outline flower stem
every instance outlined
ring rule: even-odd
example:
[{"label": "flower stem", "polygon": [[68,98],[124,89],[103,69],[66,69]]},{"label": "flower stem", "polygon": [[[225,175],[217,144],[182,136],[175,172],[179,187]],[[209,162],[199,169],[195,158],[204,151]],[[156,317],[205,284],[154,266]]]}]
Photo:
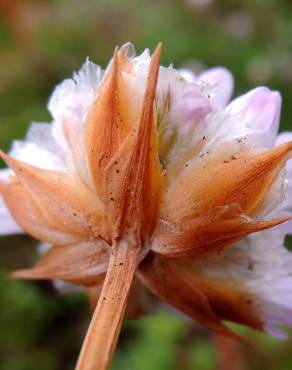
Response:
[{"label": "flower stem", "polygon": [[118,244],[113,246],[108,268],[100,297],[94,313],[84,341],[77,365],[75,370],[107,370],[110,366],[114,350],[116,346],[128,300],[129,292],[131,287],[135,272],[140,261],[140,251],[137,247],[133,247],[124,241]]}]

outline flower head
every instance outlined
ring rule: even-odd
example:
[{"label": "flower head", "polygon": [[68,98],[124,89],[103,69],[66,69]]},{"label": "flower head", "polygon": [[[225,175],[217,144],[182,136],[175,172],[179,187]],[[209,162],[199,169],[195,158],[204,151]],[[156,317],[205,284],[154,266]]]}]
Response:
[{"label": "flower head", "polygon": [[53,118],[52,124],[32,124],[25,141],[15,141],[9,155],[1,154],[11,170],[7,169],[1,173],[2,215],[2,234],[23,231],[52,246],[39,263],[31,269],[14,272],[14,277],[40,279],[62,279],[85,287],[94,306],[98,302],[78,364],[78,369],[107,369],[129,298],[128,313],[143,313],[139,297],[147,288],[159,298],[219,333],[238,337],[223,324],[224,320],[238,322],[279,337],[286,335],[277,326],[281,324],[291,325],[292,301],[287,297],[292,288],[292,257],[283,245],[285,235],[292,230],[289,222],[292,205],[291,166],[286,164],[292,153],[291,136],[288,132],[277,137],[281,101],[280,94],[263,87],[257,88],[229,103],[233,85],[232,75],[223,68],[214,68],[197,77],[189,72],[159,66],[161,47],[151,57],[148,50],[136,57],[132,46],[128,44],[115,51],[113,58],[105,71],[88,60],[73,79],[66,80],[55,89],[48,106]]}]

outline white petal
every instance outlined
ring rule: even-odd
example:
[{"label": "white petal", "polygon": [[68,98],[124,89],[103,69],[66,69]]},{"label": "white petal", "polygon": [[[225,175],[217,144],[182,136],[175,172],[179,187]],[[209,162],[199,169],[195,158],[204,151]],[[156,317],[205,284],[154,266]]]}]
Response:
[{"label": "white petal", "polygon": [[[289,159],[286,165],[286,201],[284,205],[284,206],[290,213],[291,215],[292,211],[292,159]],[[278,145],[292,141],[292,132],[283,132],[278,135],[278,136],[276,140],[276,145]],[[292,222],[288,222],[286,226],[286,230],[291,234],[292,234]]]},{"label": "white petal", "polygon": [[234,87],[234,80],[232,74],[226,68],[220,67],[216,67],[207,70],[198,76],[198,80],[205,82],[209,84],[214,87],[214,95],[212,96],[212,100],[213,104],[219,107],[225,107],[229,101],[232,95]]},{"label": "white petal", "polygon": [[189,69],[185,68],[182,68],[178,70],[178,71],[184,79],[190,82],[195,82],[197,79],[197,77],[194,72]]},{"label": "white petal", "polygon": [[[20,227],[15,221],[7,207],[3,199],[0,194],[0,234],[1,236],[6,235],[23,233],[23,231]],[[13,172],[9,169],[2,169],[4,170],[0,170],[0,181],[3,182],[9,182],[10,178],[13,174]]]},{"label": "white petal", "polygon": [[[83,133],[83,123],[89,108],[96,97],[99,86],[104,73],[99,66],[87,60],[79,72],[74,74],[72,79],[67,79],[57,86],[50,99],[48,104],[48,108],[54,119],[51,129],[52,135],[59,146],[63,150],[64,161],[69,172],[76,173],[86,183],[91,187],[91,182],[86,163],[86,151],[84,146]],[[70,135],[65,133],[65,124],[70,131]]]},{"label": "white petal", "polygon": [[264,87],[259,87],[236,99],[228,106],[226,110],[238,123],[251,129],[258,133],[258,144],[268,148],[274,146],[279,126],[281,103],[281,97],[279,93]]},{"label": "white petal", "polygon": [[283,247],[284,231],[282,228],[276,227],[274,228],[251,235],[239,242],[232,252],[234,261],[246,260],[252,266],[252,270],[244,270],[242,265],[241,269],[237,269],[237,276],[240,277],[242,282],[248,291],[254,293],[261,308],[262,318],[265,324],[264,329],[271,335],[282,340],[287,337],[286,333],[280,330],[277,326],[284,325],[292,327],[292,253],[287,250]]},{"label": "white petal", "polygon": [[13,176],[13,171],[9,168],[4,168],[6,169],[1,169],[0,172],[0,181],[2,182],[9,183],[11,179],[11,176]]},{"label": "white petal", "polygon": [[65,163],[56,155],[54,153],[42,148],[42,147],[37,144],[32,142],[20,141],[14,141],[12,145],[11,151],[9,153],[12,157],[18,159],[22,161],[41,168],[51,170],[64,171],[66,168]]},{"label": "white petal", "polygon": [[73,75],[73,79],[65,79],[60,85],[56,87],[48,103],[48,108],[55,120],[60,120],[65,119],[77,121],[81,124],[87,112],[89,105],[93,102],[103,74],[101,68],[88,60],[84,64],[79,72]]},{"label": "white petal", "polygon": [[263,324],[263,329],[269,334],[280,339],[286,339],[288,335],[277,326],[281,325],[285,325],[292,328],[292,254],[283,246],[285,233],[282,227],[274,227],[274,228],[252,234],[238,242],[221,257],[212,259],[203,264],[201,270],[208,277],[218,282],[222,281],[235,286],[243,293],[253,297],[253,304],[256,310],[254,314],[259,314],[258,318]]},{"label": "white petal", "polygon": [[281,132],[277,137],[276,141],[276,145],[281,145],[279,144],[287,143],[292,141],[292,132]]},{"label": "white petal", "polygon": [[0,197],[0,234],[1,236],[6,235],[16,234],[25,233],[15,221],[10,213],[3,200],[1,196]]},{"label": "white petal", "polygon": [[61,280],[53,280],[52,282],[55,289],[61,293],[64,294],[70,294],[75,293],[84,292],[84,287],[77,285]]},{"label": "white petal", "polygon": [[291,220],[287,221],[281,225],[280,225],[277,227],[281,227],[284,233],[288,235],[288,234],[292,234],[292,218]]}]

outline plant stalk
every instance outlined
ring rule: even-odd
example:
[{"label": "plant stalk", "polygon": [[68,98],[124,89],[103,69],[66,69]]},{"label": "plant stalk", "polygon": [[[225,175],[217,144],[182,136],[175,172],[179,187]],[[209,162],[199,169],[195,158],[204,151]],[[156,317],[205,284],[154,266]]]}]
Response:
[{"label": "plant stalk", "polygon": [[117,342],[126,308],[129,294],[136,270],[140,261],[140,249],[134,246],[134,248],[125,241],[122,241],[118,244],[113,246],[108,268],[102,290],[82,347],[76,368],[76,370],[108,370],[110,365]]}]

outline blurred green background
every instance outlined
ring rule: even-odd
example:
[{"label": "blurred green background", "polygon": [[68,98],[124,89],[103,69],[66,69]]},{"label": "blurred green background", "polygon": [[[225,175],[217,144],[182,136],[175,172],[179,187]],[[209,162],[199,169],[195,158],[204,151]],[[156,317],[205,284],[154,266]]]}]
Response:
[{"label": "blurred green background", "polygon": [[[121,0],[92,1],[88,0],[0,0],[0,147],[7,151],[12,139],[23,137],[30,122],[51,120],[45,106],[54,85],[79,68],[87,56],[95,62],[104,66],[111,56],[115,46],[131,40],[139,53],[146,47],[153,49],[160,40],[164,43],[163,64],[189,67],[197,71],[209,66],[224,65],[233,72],[236,82],[236,95],[263,83],[282,92],[283,100],[282,129],[292,129],[292,0],[143,0],[139,1]],[[17,282],[9,279],[9,272],[17,268],[29,266],[37,260],[36,243],[28,237],[15,236],[2,238],[0,248],[0,370],[65,370],[73,369],[90,317],[90,312],[85,295],[81,292],[74,294],[59,294],[49,282]],[[242,328],[238,330],[256,341],[255,348],[249,349],[211,335],[208,331],[185,319],[162,312],[140,320],[125,322],[112,370],[209,370],[213,369],[232,370],[292,369],[292,341],[280,342]]]}]

